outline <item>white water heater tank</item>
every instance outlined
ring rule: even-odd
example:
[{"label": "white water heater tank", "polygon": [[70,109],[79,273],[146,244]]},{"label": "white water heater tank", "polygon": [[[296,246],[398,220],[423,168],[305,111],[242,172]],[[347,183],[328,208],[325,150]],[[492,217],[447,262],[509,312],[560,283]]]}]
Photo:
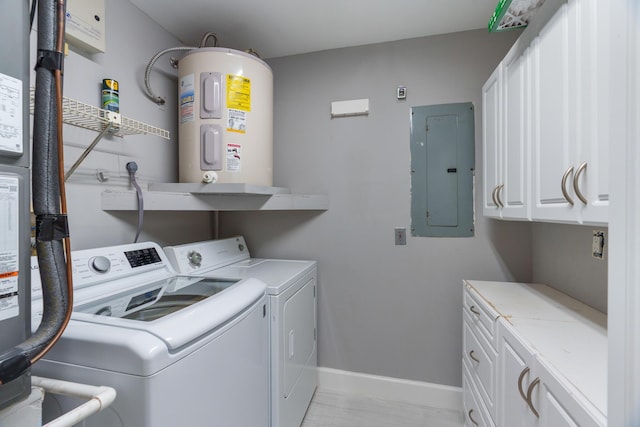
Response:
[{"label": "white water heater tank", "polygon": [[257,185],[272,186],[273,182],[273,75],[270,67],[256,56],[240,51],[224,48],[213,47],[190,50],[179,62],[179,182],[199,182],[240,183]]}]

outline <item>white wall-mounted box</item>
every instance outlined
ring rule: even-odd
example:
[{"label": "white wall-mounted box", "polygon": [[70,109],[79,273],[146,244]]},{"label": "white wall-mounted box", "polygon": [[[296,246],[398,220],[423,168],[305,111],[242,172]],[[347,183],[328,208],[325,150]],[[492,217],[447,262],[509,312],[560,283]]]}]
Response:
[{"label": "white wall-mounted box", "polygon": [[369,99],[360,99],[356,100],[337,101],[331,103],[331,118],[342,117],[348,117],[353,116],[368,115],[369,111]]},{"label": "white wall-mounted box", "polygon": [[105,0],[67,0],[66,19],[66,41],[73,46],[89,53],[104,53],[106,44],[105,39]]}]

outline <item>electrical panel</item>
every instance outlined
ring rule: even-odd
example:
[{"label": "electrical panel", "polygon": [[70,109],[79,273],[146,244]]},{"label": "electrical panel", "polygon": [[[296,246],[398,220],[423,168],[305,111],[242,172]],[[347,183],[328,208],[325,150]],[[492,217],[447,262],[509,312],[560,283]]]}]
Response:
[{"label": "electrical panel", "polygon": [[105,10],[105,0],[67,0],[66,19],[66,41],[71,45],[81,50],[91,53],[104,53],[106,48],[105,33],[106,23]]},{"label": "electrical panel", "polygon": [[411,150],[411,231],[413,236],[440,237],[472,237],[474,233],[474,220],[473,201],[475,152],[474,129],[474,112],[472,103],[449,104],[412,107],[410,139]]}]

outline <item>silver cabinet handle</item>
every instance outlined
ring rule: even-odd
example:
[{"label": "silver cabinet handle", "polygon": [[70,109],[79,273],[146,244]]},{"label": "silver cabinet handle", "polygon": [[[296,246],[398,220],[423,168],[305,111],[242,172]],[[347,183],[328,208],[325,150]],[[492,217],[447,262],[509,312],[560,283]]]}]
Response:
[{"label": "silver cabinet handle", "polygon": [[477,426],[479,425],[479,423],[473,419],[472,415],[473,411],[473,409],[470,409],[468,413],[468,417],[473,424]]},{"label": "silver cabinet handle", "polygon": [[579,185],[579,178],[582,173],[583,173],[587,166],[587,162],[583,162],[578,168],[574,176],[573,183],[573,187],[576,194],[576,195],[584,205],[588,205],[588,202],[586,198],[580,190]]},{"label": "silver cabinet handle", "polygon": [[504,187],[504,184],[500,184],[497,188],[496,194],[496,198],[498,202],[499,206],[499,207],[504,208],[504,205],[500,197],[500,193]]},{"label": "silver cabinet handle", "polygon": [[537,378],[529,385],[527,392],[526,401],[529,407],[533,413],[537,418],[539,418],[539,414],[537,410],[535,408],[532,401],[532,397],[533,389],[539,384],[540,380],[541,379]]},{"label": "silver cabinet handle", "polygon": [[522,382],[526,374],[530,371],[530,367],[525,367],[522,371],[519,376],[517,385],[519,393],[524,401],[527,401],[527,398],[522,387]]},{"label": "silver cabinet handle", "polygon": [[494,205],[498,208],[500,207],[496,198],[496,193],[499,187],[500,186],[495,186],[492,192],[492,199],[494,203]]},{"label": "silver cabinet handle", "polygon": [[477,363],[480,363],[480,360],[476,357],[474,355],[474,350],[471,350],[469,353],[469,357],[474,361]]},{"label": "silver cabinet handle", "polygon": [[478,315],[478,317],[481,313],[476,309],[475,305],[471,305],[469,308],[469,309],[472,313]]},{"label": "silver cabinet handle", "polygon": [[563,175],[561,182],[561,187],[562,193],[563,195],[570,205],[574,206],[574,202],[573,200],[569,195],[566,190],[566,183],[569,176],[573,171],[573,166],[571,166],[571,167],[567,169]]}]

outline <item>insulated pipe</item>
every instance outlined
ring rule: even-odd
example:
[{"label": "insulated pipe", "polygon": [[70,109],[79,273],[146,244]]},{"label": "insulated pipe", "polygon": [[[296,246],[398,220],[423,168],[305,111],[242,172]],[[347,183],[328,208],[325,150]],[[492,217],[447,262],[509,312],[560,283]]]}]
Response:
[{"label": "insulated pipe", "polygon": [[[21,376],[54,345],[61,335],[71,315],[72,303],[72,289],[70,269],[65,262],[65,252],[69,256],[70,249],[68,243],[65,247],[62,240],[52,240],[42,241],[38,239],[37,244],[38,259],[42,281],[43,303],[44,308],[41,324],[33,335],[22,343],[0,355],[0,385],[9,382]],[[46,215],[60,215],[61,193],[61,182],[59,151],[58,143],[61,143],[61,113],[62,85],[61,70],[53,70],[40,66],[36,70],[36,95],[34,112],[32,185],[34,212],[37,218]],[[38,6],[38,59],[50,52],[58,52],[60,69],[63,61],[62,48],[64,34],[65,0],[40,0]]]},{"label": "insulated pipe", "polygon": [[[62,72],[65,16],[65,0],[50,0],[49,12],[52,16],[44,23],[46,30],[42,32],[40,18],[38,25],[38,50],[52,50],[60,54],[60,68],[52,71],[40,66],[36,74],[36,102],[34,114],[33,185],[33,202],[35,216],[66,214],[66,194],[64,184],[62,137]],[[31,363],[35,363],[55,344],[62,334],[70,318],[73,304],[73,289],[72,285],[70,243],[68,237],[63,240],[57,239],[49,240],[41,239],[37,237],[36,247],[43,289],[43,317],[39,328],[34,334],[37,343],[29,353]],[[42,89],[46,103],[41,104],[44,110],[39,115],[38,108],[39,88],[38,79],[42,79]],[[35,117],[43,121],[43,134],[37,135],[36,130],[38,122]],[[47,5],[42,6],[42,0],[38,9],[47,9]],[[65,220],[65,236],[67,232]]]}]

